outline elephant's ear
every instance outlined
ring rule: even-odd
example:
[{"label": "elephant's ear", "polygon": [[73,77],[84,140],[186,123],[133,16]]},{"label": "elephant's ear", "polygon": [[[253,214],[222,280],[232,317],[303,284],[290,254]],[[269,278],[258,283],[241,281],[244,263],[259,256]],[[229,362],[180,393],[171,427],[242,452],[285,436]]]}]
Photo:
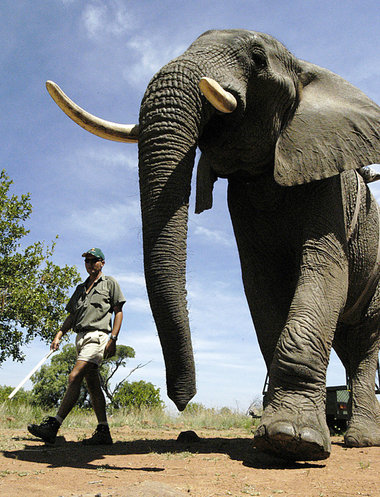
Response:
[{"label": "elephant's ear", "polygon": [[289,186],[306,183],[335,175],[347,169],[353,169],[380,162],[380,107],[359,90],[337,75],[327,70],[300,60],[303,73],[300,78],[304,85],[301,96],[301,100],[293,118],[281,133],[276,146],[274,175],[277,183],[284,186]]},{"label": "elephant's ear", "polygon": [[208,158],[202,153],[198,163],[197,171],[196,186],[196,196],[195,213],[200,213],[212,207],[213,199],[213,188],[214,184],[217,179],[216,175],[212,168],[211,164]]}]

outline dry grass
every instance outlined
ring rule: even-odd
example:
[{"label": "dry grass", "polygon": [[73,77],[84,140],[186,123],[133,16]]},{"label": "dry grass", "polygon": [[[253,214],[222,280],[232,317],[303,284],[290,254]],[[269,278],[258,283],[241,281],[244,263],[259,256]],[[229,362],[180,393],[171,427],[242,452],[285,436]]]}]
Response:
[{"label": "dry grass", "polygon": [[[111,427],[129,426],[133,428],[157,428],[192,429],[207,428],[219,430],[227,430],[233,428],[246,429],[248,433],[252,428],[253,424],[252,418],[244,413],[226,408],[217,409],[204,407],[198,404],[192,404],[182,413],[175,414],[161,408],[147,409],[128,409],[124,408],[111,410],[108,414],[109,423]],[[0,404],[0,429],[17,429],[24,428],[29,422],[40,422],[46,415],[55,415],[56,410],[47,410],[29,404],[7,401]],[[63,426],[75,428],[92,428],[96,422],[95,416],[92,410],[74,409],[65,421]]]}]

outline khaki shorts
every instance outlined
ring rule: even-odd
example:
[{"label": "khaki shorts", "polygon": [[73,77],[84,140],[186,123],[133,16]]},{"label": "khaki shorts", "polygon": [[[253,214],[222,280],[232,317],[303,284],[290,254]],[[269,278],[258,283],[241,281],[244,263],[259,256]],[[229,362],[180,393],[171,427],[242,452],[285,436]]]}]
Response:
[{"label": "khaki shorts", "polygon": [[107,343],[109,339],[109,334],[97,331],[90,331],[88,332],[81,332],[77,333],[76,342],[77,360],[80,360],[97,364],[99,367],[104,357],[104,351]]}]

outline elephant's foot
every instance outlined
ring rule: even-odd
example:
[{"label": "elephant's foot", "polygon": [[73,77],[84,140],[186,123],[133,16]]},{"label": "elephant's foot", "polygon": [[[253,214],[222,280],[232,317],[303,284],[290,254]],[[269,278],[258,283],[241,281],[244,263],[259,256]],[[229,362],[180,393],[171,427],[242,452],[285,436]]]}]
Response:
[{"label": "elephant's foot", "polygon": [[371,420],[363,420],[365,419],[359,421],[351,420],[348,429],[345,434],[344,439],[346,447],[359,447],[380,446],[380,424],[375,421]]},{"label": "elephant's foot", "polygon": [[328,458],[331,452],[331,448],[329,432],[325,420],[324,413],[312,411],[300,411],[296,412],[281,408],[271,413],[264,412],[260,425],[255,433],[254,440],[254,446],[261,451],[270,453],[282,458],[298,461],[321,460]]},{"label": "elephant's foot", "polygon": [[344,437],[345,445],[348,447],[359,447],[380,446],[380,405],[375,395],[366,403],[365,399],[360,402],[356,399],[356,410],[354,411],[347,430]]}]

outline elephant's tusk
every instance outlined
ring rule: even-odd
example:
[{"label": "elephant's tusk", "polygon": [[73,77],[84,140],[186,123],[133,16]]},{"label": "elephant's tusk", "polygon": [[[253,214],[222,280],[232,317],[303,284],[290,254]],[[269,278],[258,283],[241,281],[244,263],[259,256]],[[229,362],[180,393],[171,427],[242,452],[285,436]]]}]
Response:
[{"label": "elephant's tusk", "polygon": [[225,113],[231,113],[235,110],[237,106],[237,102],[235,97],[230,93],[225,90],[214,80],[206,77],[202,77],[199,83],[200,90],[208,101],[219,111]]},{"label": "elephant's tusk", "polygon": [[101,119],[87,112],[72,101],[61,89],[57,84],[51,81],[47,81],[46,86],[49,93],[58,106],[63,110],[63,112],[75,122],[86,130],[100,137],[110,140],[124,142],[134,143],[138,142],[138,125],[128,125],[115,123]]}]

